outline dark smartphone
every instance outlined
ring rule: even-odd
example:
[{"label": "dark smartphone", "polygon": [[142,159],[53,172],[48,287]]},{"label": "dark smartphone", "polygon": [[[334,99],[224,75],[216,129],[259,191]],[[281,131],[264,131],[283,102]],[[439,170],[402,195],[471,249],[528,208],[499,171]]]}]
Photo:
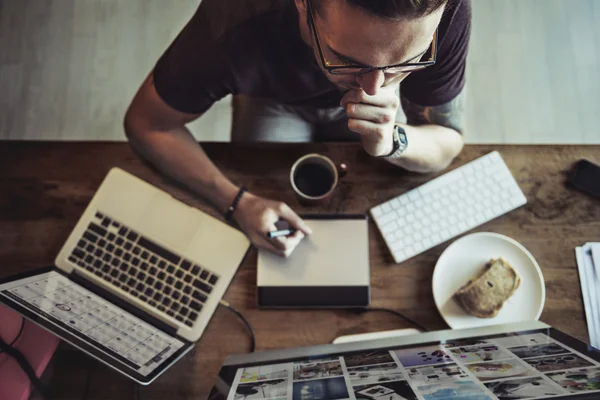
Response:
[{"label": "dark smartphone", "polygon": [[599,198],[600,198],[600,166],[584,159],[579,161],[575,166],[575,170],[569,181],[571,185],[575,188]]}]

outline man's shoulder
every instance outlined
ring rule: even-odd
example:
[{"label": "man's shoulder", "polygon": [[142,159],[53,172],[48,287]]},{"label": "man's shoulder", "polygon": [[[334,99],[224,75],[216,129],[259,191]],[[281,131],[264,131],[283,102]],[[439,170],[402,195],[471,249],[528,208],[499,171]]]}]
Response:
[{"label": "man's shoulder", "polygon": [[279,11],[285,8],[293,0],[203,0],[200,5],[197,12],[197,22],[202,23],[209,24],[211,35],[214,39],[221,37],[237,27],[270,13]]}]

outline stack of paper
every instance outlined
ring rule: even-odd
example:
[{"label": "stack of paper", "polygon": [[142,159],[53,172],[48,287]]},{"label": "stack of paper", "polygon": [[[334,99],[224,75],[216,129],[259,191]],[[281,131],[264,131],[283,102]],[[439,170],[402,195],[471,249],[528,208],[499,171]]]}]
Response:
[{"label": "stack of paper", "polygon": [[583,298],[588,329],[591,345],[600,350],[600,243],[587,243],[584,245],[575,249]]}]

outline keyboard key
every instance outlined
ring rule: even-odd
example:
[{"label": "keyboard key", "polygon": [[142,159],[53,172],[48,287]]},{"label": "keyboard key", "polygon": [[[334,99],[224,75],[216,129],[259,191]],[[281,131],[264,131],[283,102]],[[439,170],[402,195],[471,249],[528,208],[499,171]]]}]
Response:
[{"label": "keyboard key", "polygon": [[184,280],[186,283],[190,283],[192,281],[193,277],[191,275],[187,274],[184,278]]},{"label": "keyboard key", "polygon": [[131,242],[125,242],[124,246],[123,244],[124,249],[129,251],[130,250],[131,250],[133,246],[132,246]]},{"label": "keyboard key", "polygon": [[151,252],[156,254],[169,261],[174,264],[179,264],[181,258],[163,247],[154,242],[143,237],[140,237],[138,244]]},{"label": "keyboard key", "polygon": [[145,285],[142,283],[138,283],[136,286],[136,290],[140,292],[143,292],[145,288]]},{"label": "keyboard key", "polygon": [[77,261],[77,259],[73,256],[72,255],[68,257],[68,260],[73,263],[76,263]]},{"label": "keyboard key", "polygon": [[140,271],[137,276],[137,278],[143,281],[146,277],[146,274],[144,272]]},{"label": "keyboard key", "polygon": [[195,265],[194,266],[191,273],[194,275],[198,275],[199,272],[200,274],[201,268]]},{"label": "keyboard key", "polygon": [[118,267],[120,263],[120,262],[117,258],[113,258],[111,262],[111,263],[114,267]]},{"label": "keyboard key", "polygon": [[133,261],[131,261],[134,266],[136,266],[140,265],[140,259],[136,257],[131,260]]},{"label": "keyboard key", "polygon": [[179,290],[183,287],[183,284],[179,281],[178,280],[175,284],[175,288]]},{"label": "keyboard key", "polygon": [[192,321],[188,320],[185,321],[185,325],[186,325],[190,327],[194,326],[193,325]]},{"label": "keyboard key", "polygon": [[196,288],[200,289],[209,294],[211,293],[212,289],[209,285],[204,282],[197,279],[195,279],[193,284]]},{"label": "keyboard key", "polygon": [[90,223],[90,224],[88,227],[89,230],[95,233],[101,237],[102,237],[106,236],[107,230],[102,227],[94,223]]},{"label": "keyboard key", "polygon": [[189,313],[189,309],[185,307],[182,307],[180,311],[180,314],[185,317]]},{"label": "keyboard key", "polygon": [[149,277],[146,279],[146,283],[149,285],[153,285],[153,284],[155,281],[156,280],[152,277]]},{"label": "keyboard key", "polygon": [[183,290],[184,293],[186,294],[190,294],[192,291],[192,287],[188,285],[189,286],[186,286]]},{"label": "keyboard key", "polygon": [[108,241],[112,241],[111,242],[115,240],[116,236],[114,233],[110,232],[109,232],[107,237]]},{"label": "keyboard key", "polygon": [[162,302],[163,305],[165,306],[169,306],[171,303],[171,299],[167,297],[165,297]]},{"label": "keyboard key", "polygon": [[166,262],[164,260],[160,260],[162,261],[159,261],[158,266],[159,268],[164,269],[166,266]]},{"label": "keyboard key", "polygon": [[128,275],[124,273],[121,273],[120,277],[119,275],[119,281],[124,282],[126,282],[128,278]]},{"label": "keyboard key", "polygon": [[142,295],[139,297],[141,299],[139,300],[143,300],[141,301],[147,302],[148,298],[146,296]]},{"label": "keyboard key", "polygon": [[204,270],[203,270],[200,276],[200,277],[202,280],[206,280],[209,274],[208,271]]},{"label": "keyboard key", "polygon": [[141,258],[144,260],[147,260],[148,259],[150,255],[147,251],[143,251],[141,254]]},{"label": "keyboard key", "polygon": [[170,295],[172,291],[171,287],[167,286],[166,286],[163,291],[164,294],[166,295]]},{"label": "keyboard key", "polygon": [[181,298],[181,302],[186,305],[188,304],[190,299],[189,298],[188,296],[184,296]]},{"label": "keyboard key", "polygon": [[113,252],[115,250],[115,246],[113,244],[109,244],[106,246],[106,250],[109,252]]},{"label": "keyboard key", "polygon": [[160,305],[159,304],[158,308],[160,311],[165,312],[166,310],[166,308],[164,306]]},{"label": "keyboard key", "polygon": [[138,269],[137,269],[133,267],[132,266],[129,270],[130,275],[134,276],[138,273]]},{"label": "keyboard key", "polygon": [[[103,273],[109,273],[111,269],[110,268],[108,265],[104,264],[101,269]],[[97,268],[99,267],[97,266],[96,266]]]},{"label": "keyboard key", "polygon": [[[127,270],[129,266],[127,263],[123,262],[121,262],[119,266],[119,268],[123,271],[127,271]],[[113,263],[115,261],[119,262],[117,258],[113,259]]]},{"label": "keyboard key", "polygon": [[175,315],[175,313],[171,310],[167,310],[167,314],[172,317],[176,316]]},{"label": "keyboard key", "polygon": [[172,285],[173,285],[173,284],[175,281],[173,277],[172,276],[168,276],[166,282],[167,284]]},{"label": "keyboard key", "polygon": [[207,296],[202,293],[202,292],[195,290],[193,294],[193,297],[203,303],[207,300]]},{"label": "keyboard key", "polygon": [[105,218],[101,223],[102,226],[104,227],[108,227],[110,226],[111,220],[109,218]]},{"label": "keyboard key", "polygon": [[198,314],[194,312],[190,312],[189,316],[188,317],[190,320],[195,321],[197,319],[198,315]]},{"label": "keyboard key", "polygon": [[192,263],[191,262],[187,260],[183,260],[181,264],[181,268],[183,268],[183,270],[188,271],[191,267]]},{"label": "keyboard key", "polygon": [[132,257],[132,255],[128,253],[127,253],[122,257],[126,260],[124,261],[129,261],[127,262],[131,261]]},{"label": "keyboard key", "polygon": [[145,271],[148,270],[149,264],[145,262],[142,263],[140,268]]},{"label": "keyboard key", "polygon": [[154,292],[153,288],[147,287],[144,293],[145,295],[150,297],[153,296]]},{"label": "keyboard key", "polygon": [[94,253],[94,254],[97,258],[101,258],[104,254],[104,252],[100,249],[98,247]]},{"label": "keyboard key", "polygon": [[124,253],[122,249],[120,248],[119,248],[113,253],[117,256],[120,257],[122,257]]},{"label": "keyboard key", "polygon": [[119,274],[119,271],[117,269],[113,269],[110,274],[111,276],[116,278]]},{"label": "keyboard key", "polygon": [[124,242],[124,239],[120,237],[118,237],[115,242],[117,245],[122,246]]},{"label": "keyboard key", "polygon": [[156,290],[160,290],[164,287],[163,286],[162,282],[158,281],[156,281],[154,285],[154,286]]},{"label": "keyboard key", "polygon": [[163,297],[161,293],[158,292],[157,291],[153,297],[153,299],[157,301],[161,301]]},{"label": "keyboard key", "polygon": [[156,275],[157,271],[158,270],[154,267],[151,267],[149,271],[150,274],[152,275]]},{"label": "keyboard key", "polygon": [[178,300],[181,296],[182,295],[178,292],[174,292],[172,295],[172,297],[174,300]]},{"label": "keyboard key", "polygon": [[149,303],[151,306],[156,307],[157,305],[157,303],[155,301],[151,300],[150,299]]},{"label": "keyboard key", "polygon": [[118,235],[125,236],[127,233],[127,228],[123,227],[121,227],[118,232],[120,234]]},{"label": "keyboard key", "polygon": [[158,276],[158,279],[164,280],[166,276],[166,274],[165,273],[161,271],[160,273],[159,271],[157,278]]},{"label": "keyboard key", "polygon": [[95,249],[95,248],[92,244],[88,244],[86,247],[86,251],[89,253],[92,253]]},{"label": "keyboard key", "polygon": [[85,256],[85,252],[77,248],[75,248],[72,253],[75,257],[80,258],[84,258]]},{"label": "keyboard key", "polygon": [[104,217],[104,215],[102,213],[98,212],[96,212],[95,217],[98,219],[102,220]]},{"label": "keyboard key", "polygon": [[183,322],[183,318],[181,316],[177,315],[176,318],[178,321]]},{"label": "keyboard key", "polygon": [[158,258],[155,256],[151,256],[149,260],[150,264],[156,264],[158,262]]},{"label": "keyboard key", "polygon": [[179,303],[175,302],[174,301],[171,305],[171,309],[175,311],[178,311],[180,306]]},{"label": "keyboard key", "polygon": [[167,272],[171,274],[175,271],[175,267],[171,264],[169,266],[168,264],[167,271]]},{"label": "keyboard key", "polygon": [[131,241],[135,242],[138,239],[139,235],[135,232],[134,231],[130,231],[127,235],[126,237]]},{"label": "keyboard key", "polygon": [[140,247],[136,246],[137,247],[134,247],[132,251],[134,255],[140,255],[141,251]]},{"label": "keyboard key", "polygon": [[98,241],[98,237],[95,235],[91,233],[86,231],[83,235],[84,238],[89,241],[93,243],[95,243]]},{"label": "keyboard key", "polygon": [[176,274],[176,277],[181,279],[183,276],[184,272],[181,270],[177,270],[175,276]]},{"label": "keyboard key", "polygon": [[134,278],[130,278],[127,283],[128,285],[132,287],[136,284],[136,280]]},{"label": "keyboard key", "polygon": [[216,284],[218,280],[218,276],[217,276],[213,274],[209,279],[209,283],[213,285],[215,285]]}]

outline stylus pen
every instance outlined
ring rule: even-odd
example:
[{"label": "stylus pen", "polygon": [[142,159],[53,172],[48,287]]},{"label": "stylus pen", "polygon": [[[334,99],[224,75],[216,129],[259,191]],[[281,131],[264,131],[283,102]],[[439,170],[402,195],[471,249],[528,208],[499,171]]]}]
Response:
[{"label": "stylus pen", "polygon": [[296,232],[296,229],[292,228],[290,229],[288,229],[273,231],[268,232],[267,235],[270,239],[283,236],[287,236],[291,235]]}]

